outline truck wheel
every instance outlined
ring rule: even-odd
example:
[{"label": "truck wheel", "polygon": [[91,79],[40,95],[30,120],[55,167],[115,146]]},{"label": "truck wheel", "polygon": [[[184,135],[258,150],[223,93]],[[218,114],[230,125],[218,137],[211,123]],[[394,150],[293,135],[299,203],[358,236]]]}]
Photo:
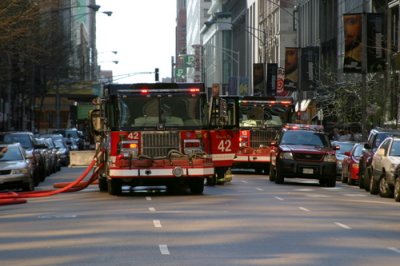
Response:
[{"label": "truck wheel", "polygon": [[99,176],[98,181],[98,186],[100,191],[103,192],[104,192],[108,191],[108,186],[106,178],[102,176]]},{"label": "truck wheel", "polygon": [[108,180],[108,193],[111,195],[120,195],[122,191],[122,187],[121,180],[115,179],[110,179],[112,180]]},{"label": "truck wheel", "polygon": [[204,180],[202,179],[198,180],[196,180],[190,181],[189,186],[190,190],[192,194],[202,194],[204,190]]},{"label": "truck wheel", "polygon": [[215,173],[214,175],[207,178],[206,181],[207,186],[215,186],[217,183],[217,178]]},{"label": "truck wheel", "polygon": [[215,169],[216,177],[216,184],[221,185],[223,185],[225,182],[225,174],[227,169],[223,167],[220,167]]},{"label": "truck wheel", "polygon": [[394,192],[394,199],[396,202],[400,202],[400,177],[397,177],[395,181]]},{"label": "truck wheel", "polygon": [[336,185],[336,176],[331,176],[333,177],[329,177],[326,181],[326,187],[335,187]]}]

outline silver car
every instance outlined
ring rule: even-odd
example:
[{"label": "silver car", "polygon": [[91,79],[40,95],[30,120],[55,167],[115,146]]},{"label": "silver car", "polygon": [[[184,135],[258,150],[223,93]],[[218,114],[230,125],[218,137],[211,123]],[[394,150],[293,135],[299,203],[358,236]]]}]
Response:
[{"label": "silver car", "polygon": [[27,157],[27,153],[25,151],[22,147],[20,143],[16,143],[12,144],[0,144],[0,189],[9,189],[22,188],[23,191],[30,191],[34,190],[33,167],[31,160]]}]

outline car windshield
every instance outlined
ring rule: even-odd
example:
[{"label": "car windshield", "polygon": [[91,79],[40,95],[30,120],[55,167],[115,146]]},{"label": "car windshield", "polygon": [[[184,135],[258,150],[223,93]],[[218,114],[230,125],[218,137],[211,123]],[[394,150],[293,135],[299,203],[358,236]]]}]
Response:
[{"label": "car windshield", "polygon": [[364,147],[362,147],[364,146],[360,144],[356,146],[353,152],[353,156],[357,158],[360,158],[362,156]]},{"label": "car windshield", "polygon": [[[0,154],[0,161],[13,161],[22,160],[24,159],[23,156],[17,146],[9,146],[7,149]],[[4,147],[2,147],[1,149],[3,150]]]},{"label": "car windshield", "polygon": [[33,149],[33,145],[28,135],[22,134],[7,134],[9,135],[5,135],[3,141],[6,143],[20,143],[24,149]]},{"label": "car windshield", "polygon": [[325,135],[317,132],[311,131],[298,131],[294,130],[292,131],[288,131],[283,135],[281,140],[281,144],[292,145],[306,145],[313,146],[330,147],[330,143],[328,137]]}]

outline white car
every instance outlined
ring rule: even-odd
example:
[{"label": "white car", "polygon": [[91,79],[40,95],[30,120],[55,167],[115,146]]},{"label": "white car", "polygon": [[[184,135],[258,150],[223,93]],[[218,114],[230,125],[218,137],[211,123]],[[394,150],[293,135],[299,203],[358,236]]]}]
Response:
[{"label": "white car", "polygon": [[30,191],[34,190],[33,169],[32,161],[28,158],[33,156],[28,154],[22,147],[20,143],[10,144],[0,145],[0,189],[9,189],[22,188],[23,191]]},{"label": "white car", "polygon": [[372,159],[371,165],[372,171],[372,175],[370,183],[370,194],[378,194],[382,197],[393,197],[394,186],[395,182],[394,177],[394,173],[396,168],[400,163],[400,137],[387,137],[378,147]]}]

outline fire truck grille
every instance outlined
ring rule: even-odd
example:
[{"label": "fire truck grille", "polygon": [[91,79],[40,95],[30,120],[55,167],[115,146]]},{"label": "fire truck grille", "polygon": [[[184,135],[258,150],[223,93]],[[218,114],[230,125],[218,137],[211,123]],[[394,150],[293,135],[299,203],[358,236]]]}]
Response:
[{"label": "fire truck grille", "polygon": [[253,130],[251,133],[251,141],[250,139],[251,147],[253,148],[257,148],[261,145],[268,146],[271,141],[275,139],[276,136],[279,131],[279,129],[270,128],[270,129],[257,130]]},{"label": "fire truck grille", "polygon": [[143,142],[141,146],[142,148],[142,154],[145,155],[154,157],[157,156],[166,156],[171,149],[175,149],[179,150],[179,132],[156,132],[142,132],[142,140]]}]

